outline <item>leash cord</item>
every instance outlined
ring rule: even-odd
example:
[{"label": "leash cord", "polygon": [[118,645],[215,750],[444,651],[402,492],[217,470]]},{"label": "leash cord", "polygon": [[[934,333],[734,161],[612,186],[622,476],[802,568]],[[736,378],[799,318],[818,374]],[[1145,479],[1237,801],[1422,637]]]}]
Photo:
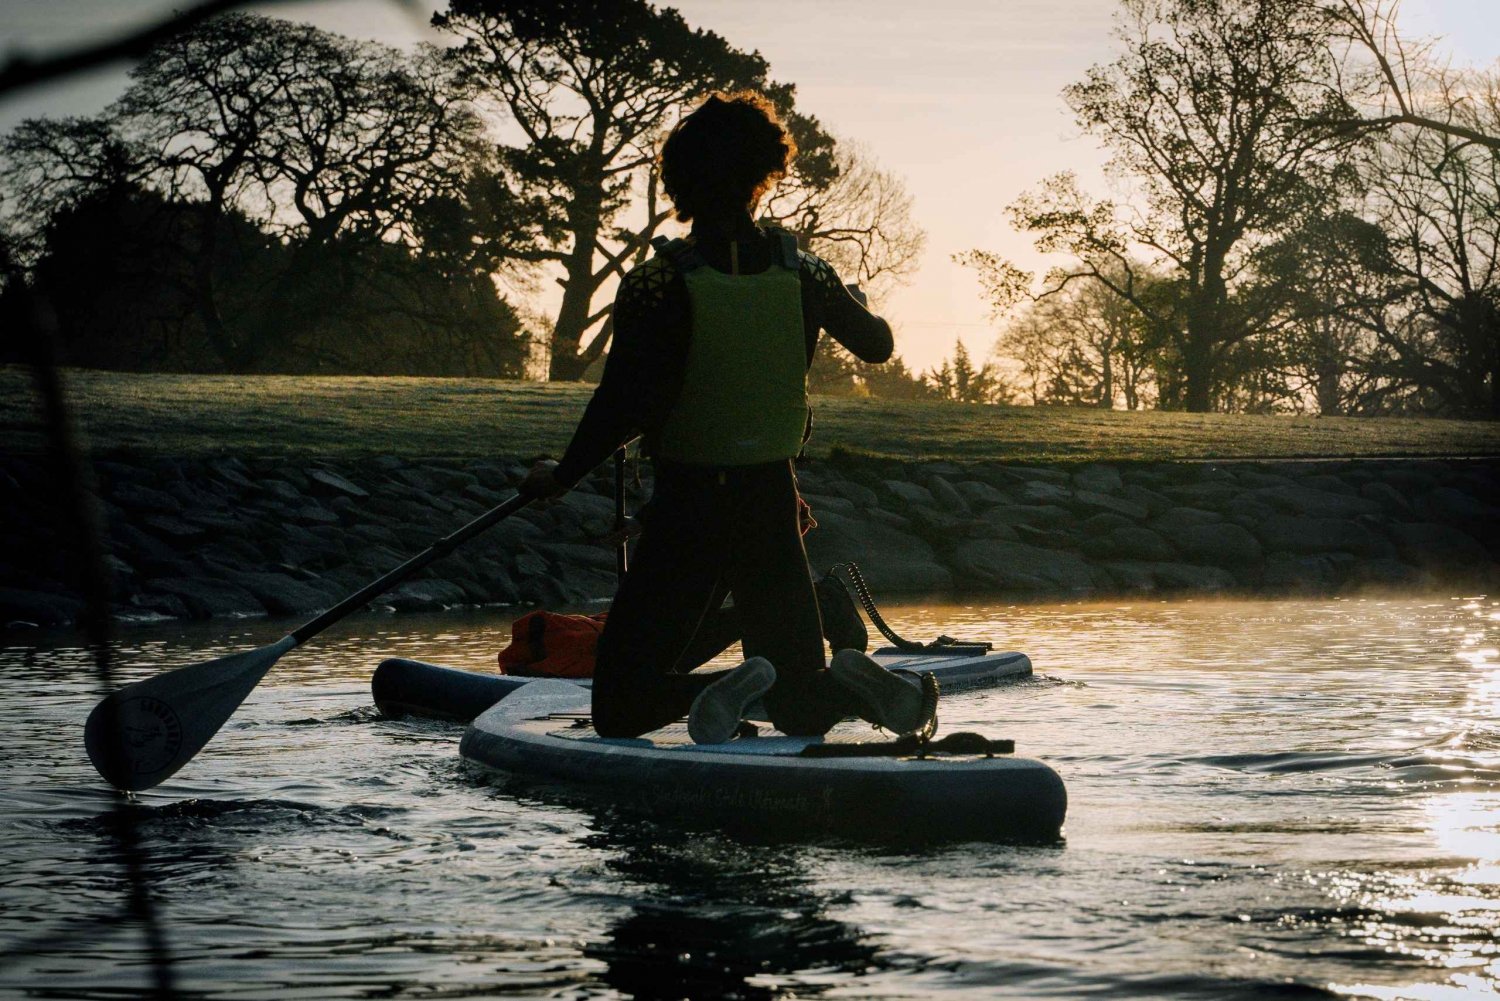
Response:
[{"label": "leash cord", "polygon": [[[957,652],[957,648],[971,649],[976,652],[985,652],[993,649],[993,644],[986,641],[957,640],[944,634],[931,642],[923,643],[903,638],[890,627],[876,605],[867,583],[858,565],[851,561],[830,567],[828,575],[849,593],[851,582],[856,596],[871,622],[884,637],[897,649],[903,652],[915,653],[945,651]],[[844,580],[840,573],[848,577],[849,583]]]}]

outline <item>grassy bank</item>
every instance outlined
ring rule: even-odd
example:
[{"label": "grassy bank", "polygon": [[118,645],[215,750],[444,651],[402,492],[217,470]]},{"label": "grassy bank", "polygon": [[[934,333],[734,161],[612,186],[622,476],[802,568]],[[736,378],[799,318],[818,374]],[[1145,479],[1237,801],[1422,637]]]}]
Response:
[{"label": "grassy bank", "polygon": [[[65,379],[77,417],[95,451],[103,455],[316,455],[346,457],[383,454],[432,457],[523,456],[562,450],[588,398],[590,387],[470,379],[132,374],[72,370]],[[835,447],[892,457],[1021,462],[1500,455],[1500,424],[1426,419],[1373,419],[1136,413],[1069,408],[987,406],[826,398],[817,401],[817,425],[811,454],[822,457]],[[0,368],[0,420],[6,429],[6,451],[33,451],[40,446],[35,398],[25,371]]]}]

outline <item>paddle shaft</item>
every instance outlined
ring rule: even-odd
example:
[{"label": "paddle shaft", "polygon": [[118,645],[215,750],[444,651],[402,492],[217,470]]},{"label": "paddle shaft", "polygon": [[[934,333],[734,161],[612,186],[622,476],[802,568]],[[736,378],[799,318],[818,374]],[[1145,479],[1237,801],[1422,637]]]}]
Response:
[{"label": "paddle shaft", "polygon": [[615,475],[614,490],[615,520],[614,527],[619,536],[616,554],[617,578],[622,580],[628,569],[627,540],[625,532],[626,522],[626,499],[625,495],[626,461],[626,446],[622,446],[616,450],[614,457],[614,471]]},{"label": "paddle shaft", "polygon": [[457,546],[482,533],[529,504],[533,498],[519,494],[434,543],[427,549],[416,555],[289,634],[300,645],[351,613],[360,609],[395,585],[435,561],[451,553]]}]

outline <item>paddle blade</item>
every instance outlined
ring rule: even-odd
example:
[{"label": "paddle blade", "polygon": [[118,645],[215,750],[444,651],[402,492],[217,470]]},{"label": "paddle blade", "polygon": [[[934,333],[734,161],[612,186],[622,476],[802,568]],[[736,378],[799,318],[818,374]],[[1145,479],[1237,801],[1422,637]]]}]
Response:
[{"label": "paddle blade", "polygon": [[87,718],[84,737],[88,756],[102,777],[117,788],[133,791],[148,789],[164,781],[195,756],[250,693],[278,658],[297,644],[290,635],[276,643],[249,651],[185,667],[124,687],[100,702]]}]

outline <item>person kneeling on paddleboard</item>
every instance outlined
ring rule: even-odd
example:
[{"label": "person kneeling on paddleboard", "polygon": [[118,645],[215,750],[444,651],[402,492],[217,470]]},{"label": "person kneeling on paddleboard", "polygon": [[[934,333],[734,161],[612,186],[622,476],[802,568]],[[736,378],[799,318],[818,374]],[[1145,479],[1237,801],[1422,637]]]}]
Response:
[{"label": "person kneeling on paddleboard", "polygon": [[[593,727],[603,737],[636,737],[688,715],[691,736],[699,743],[724,743],[736,734],[746,706],[762,696],[772,724],[787,734],[817,736],[851,713],[899,733],[918,731],[930,721],[919,690],[855,650],[839,650],[825,666],[818,607],[798,524],[798,495],[793,463],[810,424],[805,380],[821,328],[865,362],[885,362],[894,348],[890,327],[842,285],[830,264],[798,248],[793,235],[752,221],[759,198],[788,170],[796,148],[764,96],[742,93],[711,96],[673,128],[660,153],[661,178],[679,221],[692,223],[689,239],[654,241],[658,253],[623,276],[613,309],[613,344],[598,386],[560,463],[536,465],[521,484],[522,493],[539,498],[558,497],[624,443],[640,434],[654,463],[655,485],[648,520],[599,640],[592,698]],[[715,680],[683,670],[684,656],[705,617],[728,592],[737,610],[746,662]]]}]

